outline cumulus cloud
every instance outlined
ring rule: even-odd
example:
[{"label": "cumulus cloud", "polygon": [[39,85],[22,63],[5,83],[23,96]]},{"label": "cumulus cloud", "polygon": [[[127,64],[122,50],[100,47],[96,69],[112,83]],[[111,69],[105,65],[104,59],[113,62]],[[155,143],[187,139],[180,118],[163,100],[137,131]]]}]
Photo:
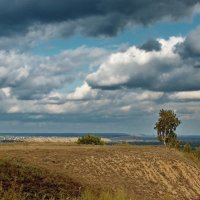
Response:
[{"label": "cumulus cloud", "polygon": [[63,88],[73,82],[73,81],[81,78],[77,72],[78,69],[80,74],[82,71],[84,75],[87,70],[88,65],[94,65],[98,64],[101,60],[107,56],[108,51],[98,48],[91,48],[81,47],[74,50],[67,50],[57,55],[51,57],[47,56],[38,56],[19,52],[15,51],[0,51],[0,88],[4,88],[4,92],[6,91],[5,88],[9,88],[10,94],[14,96],[18,99],[26,100],[35,99],[40,99],[54,90]]},{"label": "cumulus cloud", "polygon": [[[153,23],[160,20],[167,20],[176,21],[180,19],[191,17],[198,10],[197,7],[200,0],[187,1],[189,0],[172,0],[168,1],[162,0],[158,1],[152,0],[148,1],[142,0],[118,0],[117,2],[113,0],[70,0],[67,1],[61,0],[57,2],[53,0],[45,0],[41,1],[37,0],[28,0],[30,1],[23,0],[19,1],[11,0],[10,1],[2,0],[0,3],[0,14],[1,12],[0,24],[1,28],[0,33],[1,36],[15,35],[20,34],[25,34],[29,31],[31,27],[50,26],[55,26],[55,29],[46,29],[46,33],[50,35],[59,33],[64,36],[68,36],[76,32],[80,32],[84,34],[94,36],[105,35],[112,36],[116,34],[127,26],[141,24],[145,25]],[[47,30],[56,30],[58,26],[58,31],[52,32]]]},{"label": "cumulus cloud", "polygon": [[85,83],[81,86],[76,88],[74,92],[69,94],[68,94],[67,98],[70,100],[80,100],[95,99],[97,96],[97,92],[96,90],[92,90],[92,88],[86,83]]},{"label": "cumulus cloud", "polygon": [[113,54],[103,63],[102,63],[97,71],[88,75],[86,80],[89,85],[94,88],[105,89],[110,90],[114,89],[129,88],[140,88],[146,90],[167,92],[180,91],[184,91],[199,90],[200,80],[200,72],[198,67],[194,67],[197,62],[199,58],[190,60],[190,62],[186,62],[184,58],[176,51],[177,46],[186,45],[191,35],[189,35],[186,39],[179,37],[172,37],[168,40],[160,39],[158,41],[162,48],[158,51],[153,50],[145,50],[134,46],[129,48],[127,51]]}]

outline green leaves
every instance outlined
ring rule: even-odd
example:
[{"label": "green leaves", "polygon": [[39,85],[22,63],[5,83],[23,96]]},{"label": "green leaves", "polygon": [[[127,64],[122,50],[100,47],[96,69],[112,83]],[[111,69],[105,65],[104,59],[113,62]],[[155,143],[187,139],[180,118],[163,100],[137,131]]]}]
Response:
[{"label": "green leaves", "polygon": [[162,142],[164,142],[164,144],[169,143],[171,142],[169,141],[175,140],[177,137],[176,132],[175,134],[176,129],[181,122],[177,117],[174,111],[170,110],[166,110],[162,109],[159,113],[159,118],[155,125],[154,129],[157,130],[158,139]]},{"label": "green leaves", "polygon": [[94,135],[88,135],[90,134],[83,136],[78,139],[78,144],[90,144],[99,145],[103,145],[104,143],[101,139],[101,138]]}]

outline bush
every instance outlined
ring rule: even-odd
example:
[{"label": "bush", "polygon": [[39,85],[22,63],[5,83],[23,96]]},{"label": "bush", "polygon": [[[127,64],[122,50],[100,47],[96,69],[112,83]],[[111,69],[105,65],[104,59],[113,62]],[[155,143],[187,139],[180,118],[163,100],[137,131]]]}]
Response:
[{"label": "bush", "polygon": [[192,150],[191,145],[187,143],[187,144],[184,145],[183,150],[185,152],[190,153]]},{"label": "bush", "polygon": [[172,139],[174,140],[170,140],[169,147],[178,149],[179,150],[180,150],[182,145],[182,141],[180,140]]},{"label": "bush", "polygon": [[195,151],[194,153],[196,157],[200,160],[200,147],[198,147]]},{"label": "bush", "polygon": [[99,145],[103,145],[104,143],[101,139],[100,137],[92,135],[87,135],[80,137],[78,140],[78,144],[88,144]]}]

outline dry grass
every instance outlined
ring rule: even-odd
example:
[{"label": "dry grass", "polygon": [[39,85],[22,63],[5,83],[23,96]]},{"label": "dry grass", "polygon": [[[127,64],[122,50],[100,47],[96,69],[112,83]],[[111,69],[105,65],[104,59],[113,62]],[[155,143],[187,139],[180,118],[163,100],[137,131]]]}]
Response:
[{"label": "dry grass", "polygon": [[52,173],[47,170],[43,168],[37,167],[32,164],[25,163],[18,159],[2,158],[0,161],[0,185],[1,183],[0,191],[1,199],[9,199],[7,198],[13,199],[17,198],[21,199],[25,198],[26,199],[49,199],[53,198],[58,199],[62,196],[79,197],[83,189],[81,184],[76,182],[67,176],[63,176],[58,173]]},{"label": "dry grass", "polygon": [[48,177],[52,177],[52,174],[57,174],[53,177],[55,183],[60,181],[56,177],[61,177],[66,180],[73,180],[73,183],[90,189],[82,193],[79,199],[84,200],[88,199],[103,200],[117,199],[121,200],[126,199],[152,200],[159,199],[192,199],[196,200],[200,199],[200,166],[196,163],[184,156],[184,154],[172,149],[168,149],[160,147],[128,146],[104,146],[100,147],[92,146],[81,146],[77,145],[73,146],[60,143],[46,143],[42,144],[33,143],[5,145],[0,145],[0,158],[8,157],[19,160],[23,163],[28,163],[28,166],[34,167],[45,170],[47,174],[49,173]]}]

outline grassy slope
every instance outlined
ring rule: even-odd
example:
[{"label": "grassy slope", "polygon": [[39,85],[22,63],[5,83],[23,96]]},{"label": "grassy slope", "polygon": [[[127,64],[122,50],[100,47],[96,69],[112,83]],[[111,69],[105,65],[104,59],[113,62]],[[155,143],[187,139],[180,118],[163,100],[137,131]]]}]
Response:
[{"label": "grassy slope", "polygon": [[73,180],[67,176],[61,176],[61,174],[52,173],[45,169],[40,168],[31,164],[25,163],[20,161],[19,159],[4,158],[0,160],[0,168],[1,192],[2,197],[4,191],[8,191],[17,193],[21,193],[25,194],[26,199],[41,199],[44,197],[48,198],[48,199],[52,197],[59,198],[64,195],[65,196],[71,196],[76,197],[80,195],[83,188],[81,184]]},{"label": "grassy slope", "polygon": [[[196,163],[186,158],[183,154],[172,149],[171,150],[160,147],[152,147],[130,146],[125,147],[119,146],[105,146],[101,147],[91,146],[71,146],[64,144],[53,144],[49,143],[43,144],[38,144],[12,144],[0,146],[0,159],[4,159],[0,163],[1,172],[0,177],[4,191],[11,187],[10,183],[17,185],[17,190],[21,187],[22,192],[28,192],[32,195],[31,191],[36,191],[40,196],[46,194],[56,196],[61,190],[63,194],[70,193],[70,196],[76,196],[80,192],[86,188],[96,192],[104,190],[117,191],[122,190],[130,196],[139,199],[159,199],[166,196],[170,199],[200,199],[200,166]],[[14,177],[16,178],[8,181],[9,177]]]}]

